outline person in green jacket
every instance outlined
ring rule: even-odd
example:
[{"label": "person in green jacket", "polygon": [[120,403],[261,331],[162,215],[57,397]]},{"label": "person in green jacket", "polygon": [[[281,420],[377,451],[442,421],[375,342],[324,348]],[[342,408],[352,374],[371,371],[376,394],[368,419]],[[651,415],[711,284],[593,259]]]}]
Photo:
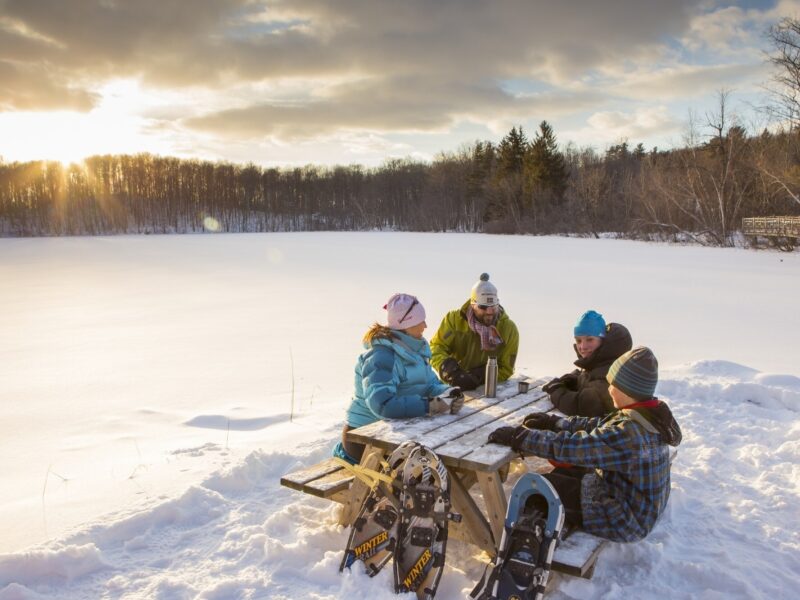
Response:
[{"label": "person in green jacket", "polygon": [[485,365],[490,357],[496,357],[498,365],[498,381],[505,381],[513,374],[519,343],[519,331],[499,302],[496,288],[489,280],[489,275],[484,272],[472,289],[470,298],[460,309],[452,310],[446,314],[431,341],[431,364],[445,382],[465,390],[472,390],[483,384],[485,379]]}]

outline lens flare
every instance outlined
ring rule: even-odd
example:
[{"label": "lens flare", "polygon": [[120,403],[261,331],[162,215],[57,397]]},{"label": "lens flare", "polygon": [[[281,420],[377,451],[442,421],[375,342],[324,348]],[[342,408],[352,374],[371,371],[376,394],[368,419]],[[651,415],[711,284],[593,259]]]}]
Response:
[{"label": "lens flare", "polygon": [[220,230],[220,224],[218,220],[210,216],[206,216],[203,220],[203,224],[206,231],[217,232]]}]

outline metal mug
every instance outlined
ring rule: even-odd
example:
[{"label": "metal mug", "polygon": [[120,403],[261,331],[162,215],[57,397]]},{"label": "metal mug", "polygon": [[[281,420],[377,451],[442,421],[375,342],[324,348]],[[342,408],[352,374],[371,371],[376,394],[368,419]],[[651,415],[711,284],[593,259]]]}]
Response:
[{"label": "metal mug", "polygon": [[518,384],[518,391],[521,395],[528,392],[530,387],[530,383],[527,381],[519,381]]}]

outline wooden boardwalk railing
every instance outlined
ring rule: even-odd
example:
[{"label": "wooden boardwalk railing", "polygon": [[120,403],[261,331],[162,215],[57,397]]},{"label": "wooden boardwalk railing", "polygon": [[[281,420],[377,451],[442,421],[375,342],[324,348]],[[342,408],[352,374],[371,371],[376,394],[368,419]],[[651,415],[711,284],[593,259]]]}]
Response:
[{"label": "wooden boardwalk railing", "polygon": [[790,237],[800,237],[800,217],[796,216],[774,216],[772,217],[760,217],[744,218],[742,221],[742,233],[746,235],[781,236]]},{"label": "wooden boardwalk railing", "polygon": [[759,236],[766,237],[770,244],[788,253],[794,250],[800,236],[800,216],[774,216],[772,217],[754,217],[742,219],[742,233],[750,238],[753,244],[758,248]]}]

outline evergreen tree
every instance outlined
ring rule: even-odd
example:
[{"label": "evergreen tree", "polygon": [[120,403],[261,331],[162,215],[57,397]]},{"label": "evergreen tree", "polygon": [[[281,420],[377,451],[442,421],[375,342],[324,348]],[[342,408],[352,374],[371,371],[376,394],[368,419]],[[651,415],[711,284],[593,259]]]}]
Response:
[{"label": "evergreen tree", "polygon": [[491,175],[495,160],[495,146],[490,142],[485,142],[477,141],[471,152],[470,159],[471,166],[469,175],[468,188],[469,193],[475,197],[484,196],[484,188]]},{"label": "evergreen tree", "polygon": [[547,121],[542,121],[539,129],[526,157],[525,166],[525,179],[527,192],[535,196],[546,196],[550,204],[560,204],[563,199],[569,176],[564,156],[558,149],[556,137],[552,128]]},{"label": "evergreen tree", "polygon": [[500,142],[496,150],[496,166],[494,174],[486,188],[487,200],[483,221],[496,223],[496,231],[511,232],[518,231],[522,215],[523,201],[523,173],[526,153],[529,145],[522,128],[514,126],[510,131]]},{"label": "evergreen tree", "polygon": [[502,139],[498,147],[498,166],[501,176],[516,174],[521,174],[524,167],[525,156],[528,148],[528,142],[521,126],[518,128],[512,127],[511,131]]}]

